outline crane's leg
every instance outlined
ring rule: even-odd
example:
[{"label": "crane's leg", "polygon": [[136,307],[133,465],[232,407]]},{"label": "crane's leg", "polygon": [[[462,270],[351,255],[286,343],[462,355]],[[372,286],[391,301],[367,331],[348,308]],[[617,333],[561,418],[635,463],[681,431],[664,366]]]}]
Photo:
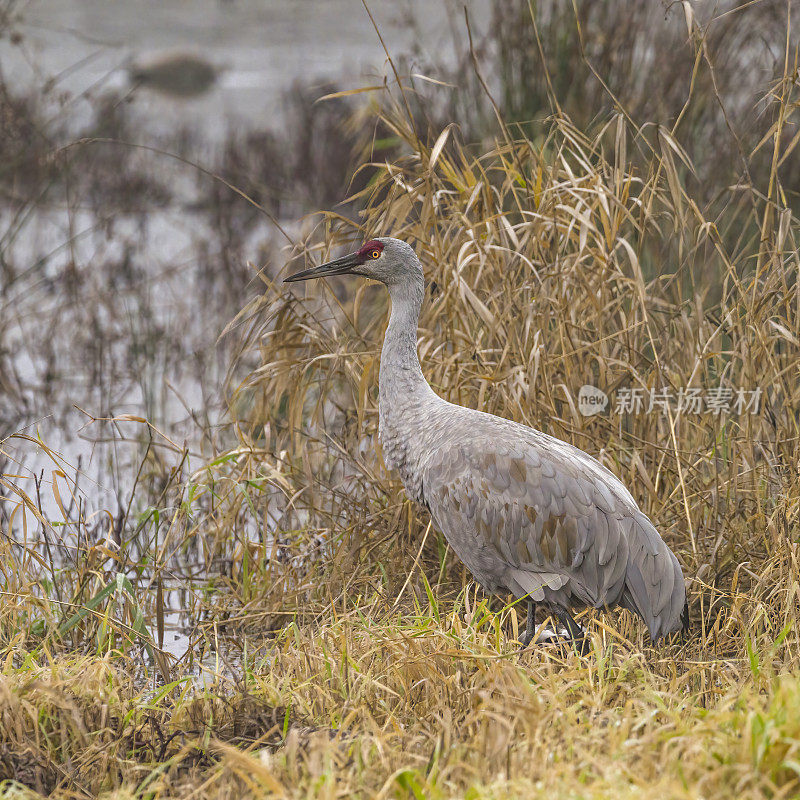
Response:
[{"label": "crane's leg", "polygon": [[589,641],[587,635],[586,630],[575,621],[567,609],[557,609],[556,615],[561,623],[567,630],[571,641],[577,645],[581,655],[587,655],[589,651]]},{"label": "crane's leg", "polygon": [[[523,645],[521,651],[525,650],[532,641],[536,633],[536,625],[535,616],[537,603],[528,596],[528,606],[526,628],[525,632],[520,637],[520,641]],[[564,641],[564,637],[555,631],[548,628],[541,628],[536,644],[545,645],[557,644]],[[581,627],[574,623],[579,631]]]},{"label": "crane's leg", "polygon": [[535,616],[536,604],[529,596],[528,598],[527,619],[525,632],[520,638],[524,650],[529,645],[532,640],[536,630]]}]

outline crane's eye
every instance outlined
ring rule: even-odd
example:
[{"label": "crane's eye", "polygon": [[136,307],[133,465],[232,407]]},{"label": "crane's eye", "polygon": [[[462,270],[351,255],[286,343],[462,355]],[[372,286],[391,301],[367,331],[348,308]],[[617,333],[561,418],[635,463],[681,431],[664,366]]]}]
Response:
[{"label": "crane's eye", "polygon": [[381,253],[379,250],[375,249],[376,250],[371,251],[370,256],[372,259],[376,259],[380,257]]}]

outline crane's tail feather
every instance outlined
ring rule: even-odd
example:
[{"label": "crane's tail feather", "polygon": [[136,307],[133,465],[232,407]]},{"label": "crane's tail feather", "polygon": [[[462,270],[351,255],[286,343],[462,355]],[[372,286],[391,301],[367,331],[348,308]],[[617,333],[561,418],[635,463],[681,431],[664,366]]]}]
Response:
[{"label": "crane's tail feather", "polygon": [[629,550],[624,588],[619,603],[637,614],[647,623],[652,641],[656,642],[667,635],[685,627],[688,622],[685,585],[683,575],[677,559],[660,537],[645,515],[641,513],[631,518],[628,533]]}]

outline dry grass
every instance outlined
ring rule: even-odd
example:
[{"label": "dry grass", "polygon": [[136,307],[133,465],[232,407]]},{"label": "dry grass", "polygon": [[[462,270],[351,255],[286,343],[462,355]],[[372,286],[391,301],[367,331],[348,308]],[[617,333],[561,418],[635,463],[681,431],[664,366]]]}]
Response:
[{"label": "dry grass", "polygon": [[[796,67],[792,49],[760,105],[769,133],[750,157],[772,152],[765,184],[699,185],[680,130],[645,125],[622,109],[580,130],[563,113],[552,117],[534,140],[501,125],[493,147],[466,146],[450,128],[423,139],[395,85],[372,110],[407,155],[365,167],[375,175],[357,198],[364,210],[359,223],[331,213],[309,222],[307,238],[290,253],[290,268],[365,236],[392,234],[415,244],[431,287],[420,325],[419,349],[427,379],[448,399],[531,424],[594,453],[621,476],[677,554],[687,575],[693,635],[689,641],[652,648],[640,624],[626,613],[587,615],[593,645],[588,657],[545,647],[516,653],[517,609],[483,598],[422,511],[411,505],[375,450],[378,355],[389,307],[380,288],[345,279],[292,293],[265,277],[265,294],[243,310],[233,327],[244,359],[258,364],[230,396],[239,445],[202,466],[180,453],[155,505],[132,513],[118,531],[103,519],[85,520],[60,476],[62,520],[46,520],[35,491],[11,475],[1,478],[11,509],[0,545],[0,641],[5,655],[0,693],[0,763],[7,796],[212,797],[581,797],[782,798],[800,795],[800,422],[800,293],[797,240],[800,226],[780,169],[796,147]],[[762,389],[757,413],[616,413],[612,406],[618,389]],[[193,658],[174,663],[162,650],[166,590],[177,588],[194,632]],[[577,411],[577,391],[589,382],[612,396],[611,412],[586,418]],[[228,660],[212,685],[198,686],[189,676],[208,657]],[[690,17],[687,35],[704,70],[703,32]],[[688,102],[712,102],[713,91]]]},{"label": "dry grass", "polygon": [[499,619],[479,603],[445,610],[434,605],[392,617],[378,598],[349,613],[314,626],[288,626],[269,647],[269,657],[247,663],[247,686],[196,693],[183,684],[157,692],[135,693],[118,660],[108,657],[5,669],[0,683],[3,720],[2,774],[55,796],[92,796],[126,787],[132,796],[197,797],[261,796],[267,789],[283,796],[424,796],[429,797],[632,796],[649,789],[665,797],[791,796],[797,787],[798,676],[774,670],[774,650],[761,654],[767,663],[751,672],[736,659],[705,658],[669,651],[642,653],[620,641],[618,634],[596,637],[588,659],[546,648],[520,656],[505,639]]}]

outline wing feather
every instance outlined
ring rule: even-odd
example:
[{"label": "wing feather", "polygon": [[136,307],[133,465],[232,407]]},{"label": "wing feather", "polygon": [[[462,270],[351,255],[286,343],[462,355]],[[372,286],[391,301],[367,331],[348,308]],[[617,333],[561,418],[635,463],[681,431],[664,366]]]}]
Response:
[{"label": "wing feather", "polygon": [[493,443],[480,453],[464,444],[438,450],[426,465],[424,480],[427,502],[435,521],[457,553],[479,581],[488,587],[520,588],[535,597],[545,590],[558,591],[565,588],[583,602],[598,606],[617,599],[606,596],[616,577],[614,562],[609,570],[598,562],[601,551],[608,565],[611,561],[611,549],[619,544],[619,536],[610,536],[605,518],[600,516],[602,537],[595,539],[599,510],[590,502],[595,492],[595,478],[583,476],[575,465],[569,464],[566,470],[551,458],[521,443],[509,445],[501,440]]},{"label": "wing feather", "polygon": [[620,602],[636,611],[646,622],[654,639],[675,628],[685,602],[685,589],[679,564],[618,479],[590,456],[565,443],[507,421],[458,408],[469,435],[455,437],[453,442],[442,441],[428,452],[422,465],[425,500],[436,524],[477,580],[491,591],[506,590],[568,605],[574,601],[597,607]]}]

